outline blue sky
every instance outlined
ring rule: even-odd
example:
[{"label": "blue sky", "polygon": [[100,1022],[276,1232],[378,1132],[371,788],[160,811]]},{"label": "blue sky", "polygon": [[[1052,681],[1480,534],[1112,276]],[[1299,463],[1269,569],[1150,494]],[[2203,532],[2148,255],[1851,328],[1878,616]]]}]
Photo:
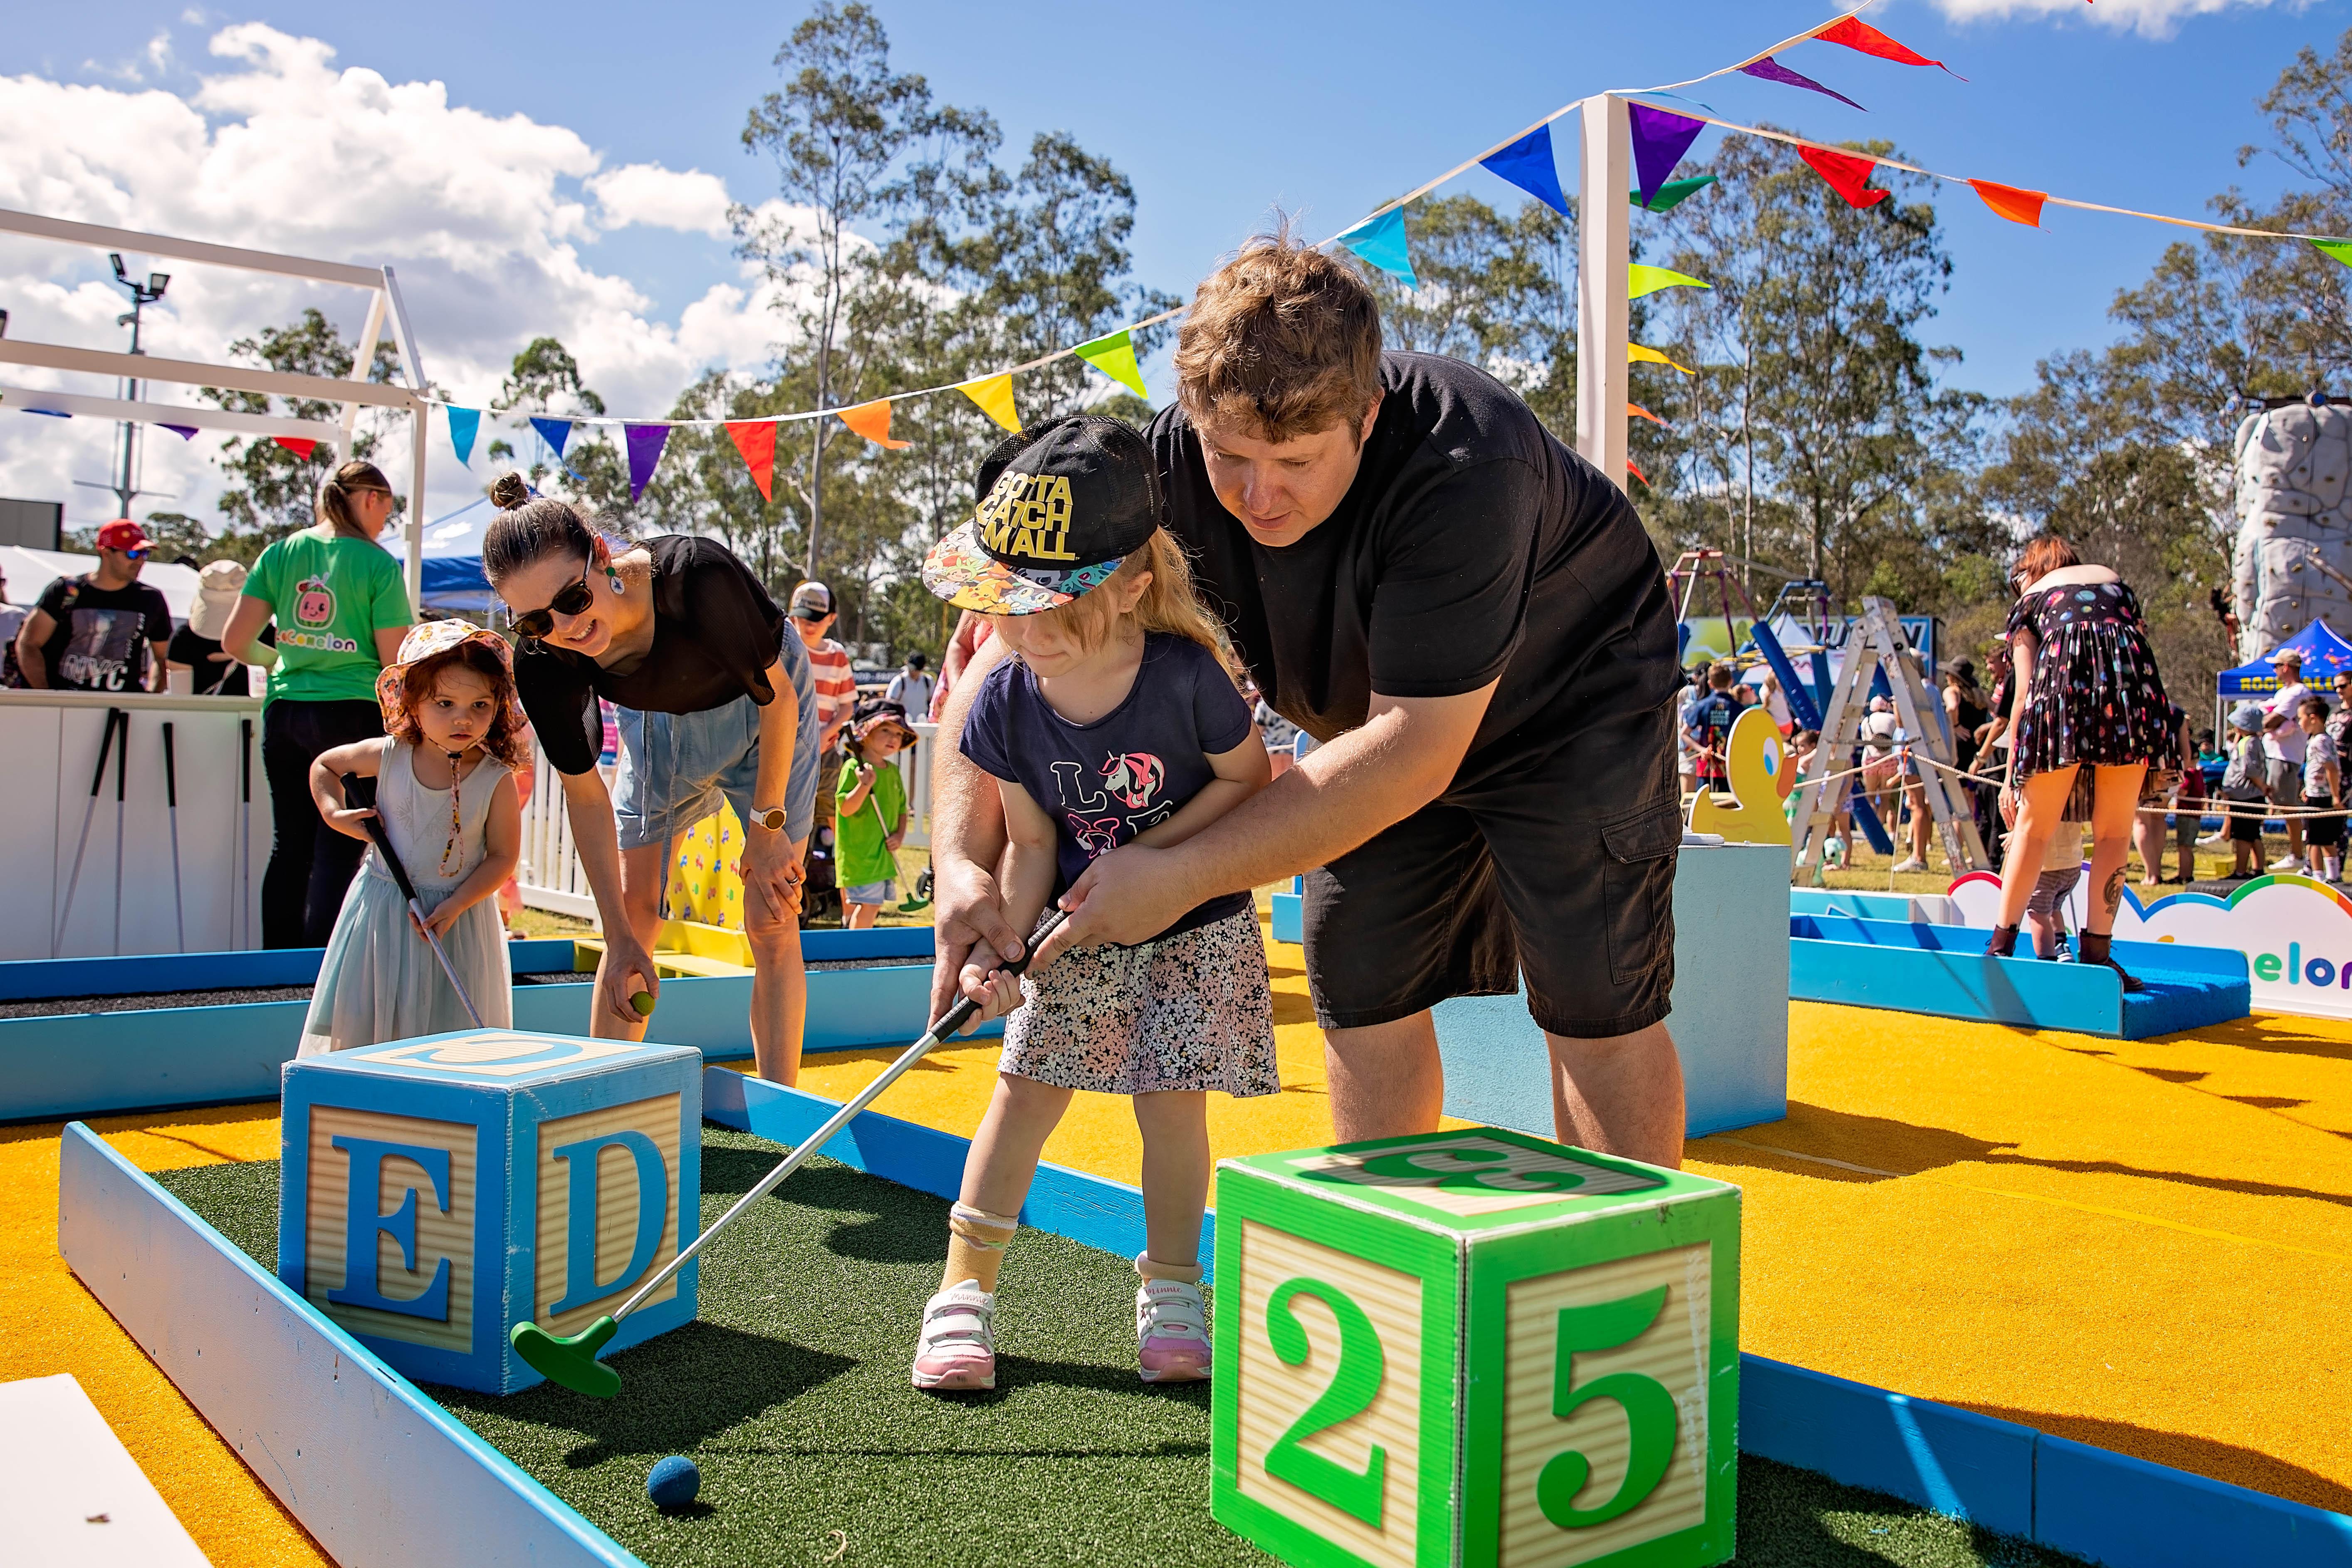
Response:
[{"label": "blue sky", "polygon": [[[1180,293],[1281,205],[1323,235],[1577,95],[1697,74],[1820,19],[1837,7],[1780,0],[1412,5],[1370,0],[1254,5],[987,6],[928,0],[877,0],[899,68],[926,74],[940,100],[988,109],[1015,150],[1037,129],[1066,128],[1130,176],[1140,200],[1135,246],[1139,280]],[[1892,0],[1867,14],[1875,25],[1970,79],[1897,67],[1827,45],[1804,45],[1785,61],[1871,107],[1872,113],[1741,77],[1711,83],[1698,94],[1730,119],[1769,121],[1828,141],[1877,135],[1924,165],[2122,205],[2197,216],[2218,189],[2276,190],[2286,172],[2268,160],[2241,169],[2236,151],[2265,132],[2254,102],[2301,46],[2328,50],[2352,19],[2352,0]],[[445,81],[451,103],[575,132],[607,168],[644,163],[718,175],[738,200],[773,194],[768,171],[740,146],[745,109],[775,81],[770,58],[800,10],[790,5],[499,6],[418,0],[395,7],[301,8],[268,0],[222,12],[122,0],[104,7],[18,6],[0,44],[0,76],[188,96],[218,67],[205,44],[224,25],[256,21],[332,46],[334,68],[370,67],[393,82]],[[1965,351],[1957,382],[1998,395],[2027,385],[2038,357],[2109,337],[2105,310],[2116,289],[2138,282],[2176,231],[2136,221],[2053,210],[2040,233],[2000,222],[1953,186],[1940,203],[1957,272],[1930,335]],[[577,240],[584,263],[635,285],[653,315],[672,318],[736,268],[722,238],[638,223]],[[1450,187],[1515,200],[1511,188],[1476,171]]]}]

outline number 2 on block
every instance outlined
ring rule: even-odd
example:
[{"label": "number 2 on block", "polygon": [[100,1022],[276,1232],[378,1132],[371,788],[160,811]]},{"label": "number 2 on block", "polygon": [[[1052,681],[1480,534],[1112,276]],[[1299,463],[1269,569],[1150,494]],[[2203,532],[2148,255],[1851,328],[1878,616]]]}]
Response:
[{"label": "number 2 on block", "polygon": [[1285,1365],[1304,1365],[1310,1353],[1309,1339],[1290,1303],[1301,1294],[1322,1301],[1336,1318],[1340,1338],[1337,1364],[1325,1389],[1268,1448],[1264,1461],[1266,1473],[1296,1487],[1376,1529],[1381,1529],[1387,1451],[1377,1444],[1370,1447],[1366,1469],[1358,1473],[1301,1446],[1305,1439],[1362,1414],[1376,1399],[1384,1378],[1385,1359],[1379,1335],[1362,1309],[1344,1292],[1326,1283],[1300,1276],[1274,1290],[1266,1308],[1266,1333],[1273,1350]]},{"label": "number 2 on block", "polygon": [[1560,1530],[1588,1528],[1621,1516],[1643,1501],[1664,1477],[1671,1460],[1678,1428],[1678,1412],[1672,1394],[1654,1378],[1632,1371],[1601,1376],[1577,1387],[1572,1379],[1575,1354],[1615,1349],[1637,1338],[1657,1321],[1669,1289],[1664,1285],[1619,1300],[1560,1310],[1553,1374],[1553,1415],[1563,1421],[1590,1401],[1602,1398],[1619,1404],[1628,1426],[1627,1469],[1613,1496],[1597,1507],[1580,1510],[1572,1505],[1591,1476],[1591,1463],[1582,1453],[1569,1449],[1555,1455],[1541,1467],[1535,1488],[1543,1516]]}]

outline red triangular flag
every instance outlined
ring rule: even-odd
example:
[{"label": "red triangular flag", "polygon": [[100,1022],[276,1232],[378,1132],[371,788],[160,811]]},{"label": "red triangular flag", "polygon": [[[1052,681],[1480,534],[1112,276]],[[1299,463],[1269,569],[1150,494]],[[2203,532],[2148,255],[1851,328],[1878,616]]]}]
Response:
[{"label": "red triangular flag", "polygon": [[2038,228],[2046,194],[2006,185],[1988,181],[1971,179],[1968,181],[1992,211],[2008,220]]},{"label": "red triangular flag", "polygon": [[278,437],[273,437],[273,443],[293,454],[299,459],[308,460],[320,442],[316,439]]},{"label": "red triangular flag", "polygon": [[1626,466],[1634,478],[1641,480],[1646,487],[1650,484],[1645,476],[1629,457]]},{"label": "red triangular flag", "polygon": [[774,421],[727,422],[725,428],[742,457],[764,500],[772,501],[772,487],[777,425]]},{"label": "red triangular flag", "polygon": [[1817,40],[1842,45],[1872,56],[1911,66],[1935,66],[1965,81],[1942,62],[1919,55],[1882,32],[1850,16],[1839,19],[1811,36]]},{"label": "red triangular flag", "polygon": [[1876,161],[1865,156],[1835,153],[1801,145],[1797,150],[1800,156],[1821,174],[1852,207],[1865,208],[1889,197],[1890,192],[1867,186]]}]

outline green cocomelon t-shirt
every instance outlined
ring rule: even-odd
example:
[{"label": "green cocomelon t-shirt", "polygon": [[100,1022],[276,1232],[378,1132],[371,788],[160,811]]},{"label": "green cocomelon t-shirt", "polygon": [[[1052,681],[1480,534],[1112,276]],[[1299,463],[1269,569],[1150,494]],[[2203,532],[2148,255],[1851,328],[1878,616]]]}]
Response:
[{"label": "green cocomelon t-shirt", "polygon": [[266,701],[375,700],[375,682],[381,668],[374,634],[380,629],[407,626],[414,619],[400,566],[389,552],[368,540],[349,536],[328,537],[306,529],[267,547],[248,575],[241,595],[268,604],[276,622],[278,662],[269,675]]}]

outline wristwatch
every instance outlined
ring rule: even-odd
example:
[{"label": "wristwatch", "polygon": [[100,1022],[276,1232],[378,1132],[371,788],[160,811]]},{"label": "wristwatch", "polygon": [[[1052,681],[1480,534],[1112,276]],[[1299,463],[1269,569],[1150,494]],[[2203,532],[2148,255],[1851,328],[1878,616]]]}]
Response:
[{"label": "wristwatch", "polygon": [[751,814],[750,826],[761,827],[772,832],[782,832],[786,822],[786,813],[783,807],[772,807],[762,810],[755,808]]}]

